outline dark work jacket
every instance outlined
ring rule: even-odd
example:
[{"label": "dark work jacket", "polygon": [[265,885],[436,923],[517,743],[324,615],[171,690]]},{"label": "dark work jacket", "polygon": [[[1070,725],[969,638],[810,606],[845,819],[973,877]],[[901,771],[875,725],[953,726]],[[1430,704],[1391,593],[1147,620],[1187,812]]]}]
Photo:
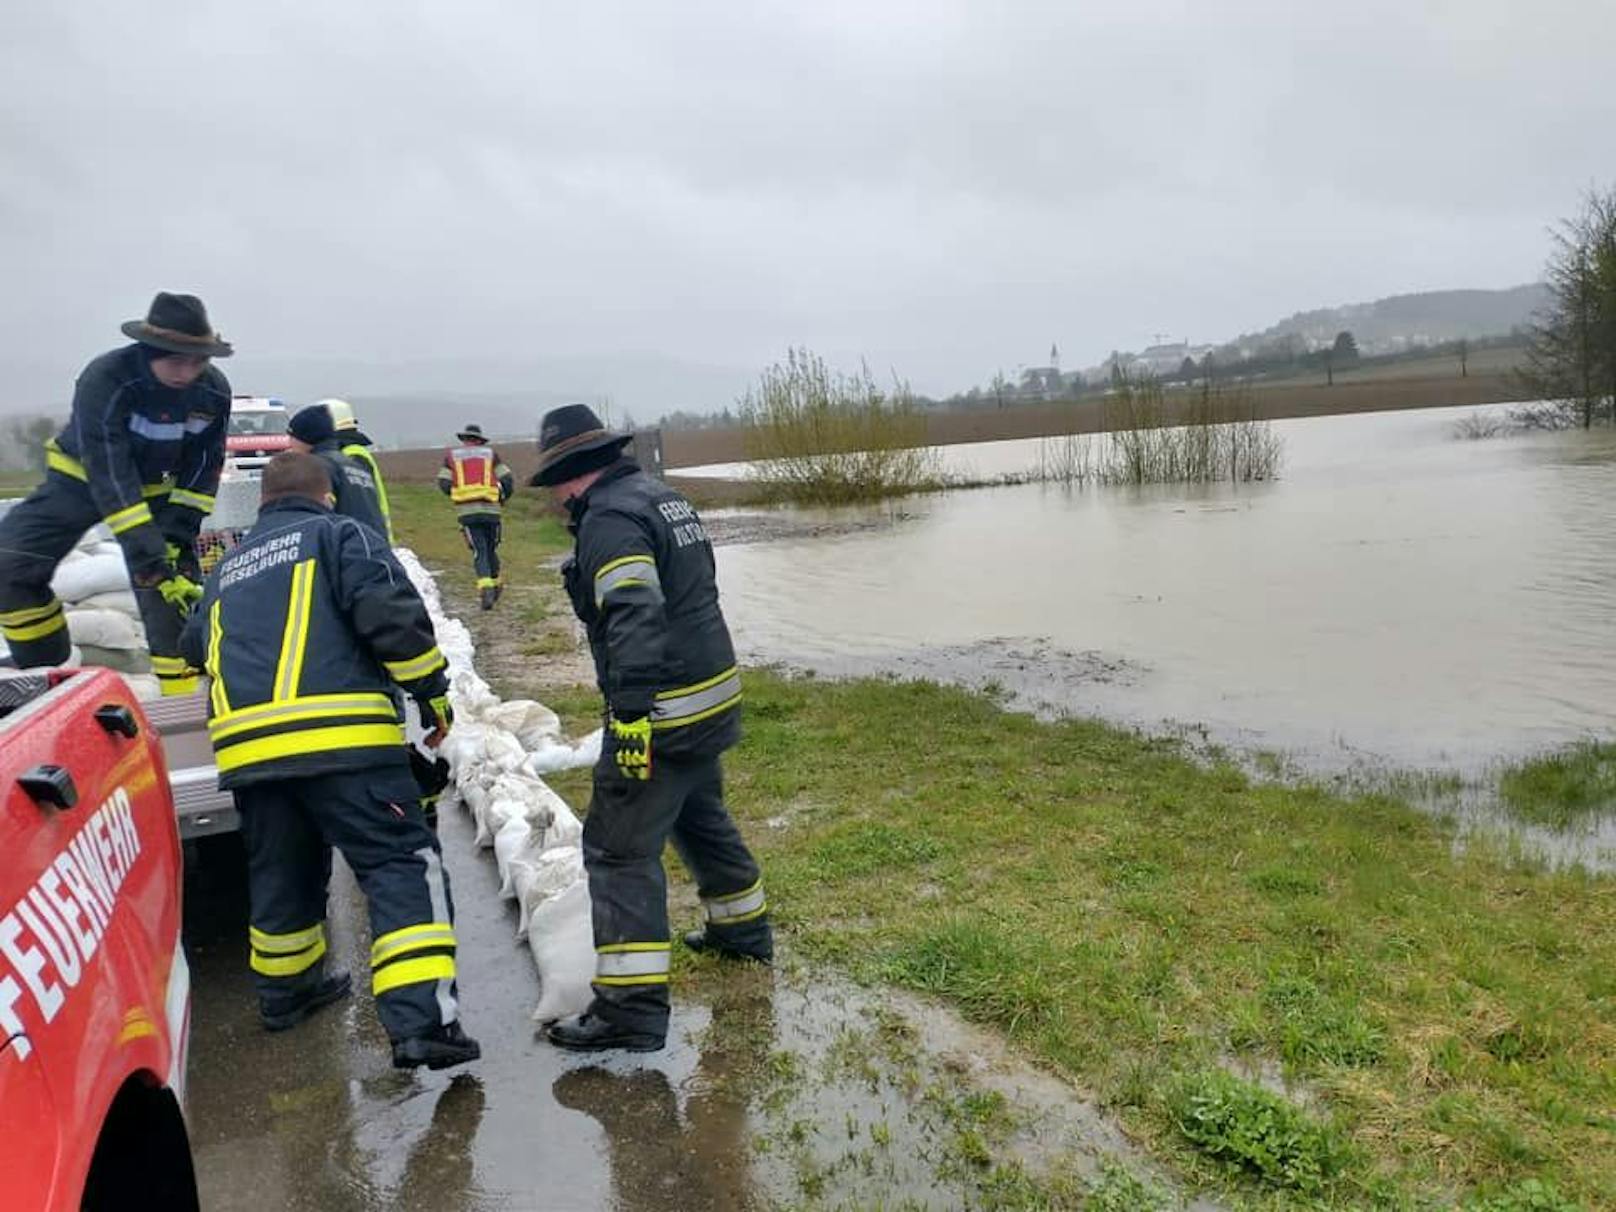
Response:
[{"label": "dark work jacket", "polygon": [[151,350],[136,343],[97,357],[86,366],[77,380],[71,416],[63,430],[46,444],[49,469],[84,483],[104,520],[122,545],[130,570],[141,574],[165,566],[167,542],[188,546],[198,532],[202,518],[212,510],[222,467],[231,402],[230,384],[216,366],[209,365],[189,388],[178,390],[162,386],[150,371]]},{"label": "dark work jacket", "polygon": [[446,694],[446,665],[425,606],[381,534],[310,499],[289,496],[266,505],[248,535],[220,561],[206,581],[204,597],[181,636],[181,654],[211,676],[209,729],[223,788],[283,777],[300,777],[404,761],[403,728],[392,691],[395,684],[419,700]]},{"label": "dark work jacket", "polygon": [[312,452],[324,462],[329,470],[335,502],[335,512],[356,519],[387,538],[389,530],[387,519],[383,510],[377,482],[368,463],[350,455],[343,450],[343,438],[338,434],[313,446]]},{"label": "dark work jacket", "polygon": [[713,550],[694,508],[681,496],[625,458],[612,465],[589,489],[569,503],[576,552],[562,570],[575,611],[586,627],[600,687],[612,716],[627,721],[651,714],[655,754],[671,758],[714,756],[739,740],[741,691],[732,642],[719,606]]}]

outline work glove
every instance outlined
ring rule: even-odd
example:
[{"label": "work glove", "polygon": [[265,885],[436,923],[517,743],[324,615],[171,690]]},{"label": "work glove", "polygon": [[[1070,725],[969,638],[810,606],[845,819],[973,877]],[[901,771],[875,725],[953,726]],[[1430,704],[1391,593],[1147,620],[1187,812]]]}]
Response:
[{"label": "work glove", "polygon": [[436,749],[453,726],[454,714],[446,694],[428,698],[418,699],[417,704],[421,714],[422,726],[428,732],[423,741],[428,748]]},{"label": "work glove", "polygon": [[652,733],[649,715],[633,720],[624,721],[613,717],[609,723],[612,740],[612,758],[620,774],[626,779],[644,781],[650,778],[652,766]]},{"label": "work glove", "polygon": [[188,614],[203,597],[203,587],[190,579],[175,572],[157,583],[155,587],[165,601],[183,615]]},{"label": "work glove", "polygon": [[195,582],[201,583],[202,579],[200,564],[193,546],[171,541],[166,544],[167,561],[179,575]]}]

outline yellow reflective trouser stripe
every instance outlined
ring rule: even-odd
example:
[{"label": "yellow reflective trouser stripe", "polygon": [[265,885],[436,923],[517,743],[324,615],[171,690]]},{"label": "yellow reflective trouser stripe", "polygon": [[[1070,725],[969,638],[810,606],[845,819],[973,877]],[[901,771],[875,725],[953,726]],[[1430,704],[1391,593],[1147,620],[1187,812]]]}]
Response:
[{"label": "yellow reflective trouser stripe", "polygon": [[18,642],[36,640],[60,630],[67,626],[61,602],[54,599],[45,606],[28,608],[0,614],[0,631],[6,639]]},{"label": "yellow reflective trouser stripe", "polygon": [[373,972],[372,983],[373,994],[378,996],[402,986],[430,981],[452,980],[456,977],[455,959],[445,955],[435,955],[408,960],[402,960],[377,969]]},{"label": "yellow reflective trouser stripe", "polygon": [[[207,672],[212,680],[210,695],[212,714],[216,717],[226,716],[229,712],[229,704],[221,667],[221,650],[223,634],[221,616],[221,602],[217,600],[211,606],[209,618],[210,632],[209,644],[205,663]],[[213,730],[210,722],[210,736]]]},{"label": "yellow reflective trouser stripe", "polygon": [[660,692],[655,697],[659,699],[669,699],[695,694],[708,689],[736,675],[738,667],[732,666],[705,680],[697,683]]},{"label": "yellow reflective trouser stripe", "polygon": [[494,577],[478,577],[476,580],[476,586],[478,589],[496,587],[500,584],[500,578]]},{"label": "yellow reflective trouser stripe", "polygon": [[704,904],[709,922],[725,926],[741,924],[758,918],[766,912],[766,902],[763,888],[760,880],[740,892],[705,899]]},{"label": "yellow reflective trouser stripe", "polygon": [[596,983],[619,986],[624,985],[667,983],[670,963],[670,944],[666,942],[611,944],[597,947]]},{"label": "yellow reflective trouser stripe", "polygon": [[456,942],[452,924],[445,922],[433,922],[403,928],[384,934],[374,942],[371,951],[371,962],[373,966],[379,965],[396,956],[413,950],[455,946]]},{"label": "yellow reflective trouser stripe", "polygon": [[293,570],[283,637],[277,668],[273,698],[278,703],[294,698],[300,679],[304,653],[306,647],[312,603],[312,588],[316,564],[314,559],[298,562]]},{"label": "yellow reflective trouser stripe", "polygon": [[171,504],[186,506],[200,511],[204,513],[211,513],[216,503],[215,497],[185,489],[174,489],[170,494],[169,500]]},{"label": "yellow reflective trouser stripe", "polygon": [[317,924],[303,930],[286,934],[272,934],[250,927],[249,936],[252,952],[249,963],[252,970],[266,976],[277,977],[293,976],[305,971],[316,963],[326,952],[327,946],[323,924]]},{"label": "yellow reflective trouser stripe", "polygon": [[104,516],[104,520],[114,535],[119,535],[139,525],[152,523],[154,519],[149,504],[143,501]]},{"label": "yellow reflective trouser stripe", "polygon": [[268,954],[293,954],[314,945],[325,938],[323,924],[318,923],[303,930],[282,934],[273,934],[249,926],[249,939],[253,948]]},{"label": "yellow reflective trouser stripe", "polygon": [[216,744],[244,732],[271,725],[287,724],[329,718],[333,720],[358,717],[377,717],[379,722],[393,723],[397,721],[397,711],[392,701],[383,695],[357,695],[353,696],[310,696],[294,699],[282,704],[268,704],[244,709],[217,716],[209,723],[209,736]]},{"label": "yellow reflective trouser stripe", "polygon": [[394,747],[404,744],[404,730],[401,724],[364,724],[305,730],[224,745],[216,749],[216,763],[222,774],[245,766],[287,757],[351,748]]},{"label": "yellow reflective trouser stripe", "polygon": [[159,687],[160,695],[164,697],[174,697],[194,694],[200,688],[200,678],[195,672],[183,676],[159,677]]},{"label": "yellow reflective trouser stripe", "polygon": [[82,481],[87,481],[87,473],[81,462],[62,452],[53,439],[45,444],[47,464],[48,468]]},{"label": "yellow reflective trouser stripe", "polygon": [[656,695],[652,711],[653,728],[663,730],[687,726],[734,707],[742,698],[740,678],[735,668],[731,668],[696,685],[661,692]]},{"label": "yellow reflective trouser stripe", "polygon": [[415,658],[398,661],[384,661],[383,665],[390,676],[399,681],[413,680],[427,675],[446,666],[446,660],[438,647],[434,646]]}]

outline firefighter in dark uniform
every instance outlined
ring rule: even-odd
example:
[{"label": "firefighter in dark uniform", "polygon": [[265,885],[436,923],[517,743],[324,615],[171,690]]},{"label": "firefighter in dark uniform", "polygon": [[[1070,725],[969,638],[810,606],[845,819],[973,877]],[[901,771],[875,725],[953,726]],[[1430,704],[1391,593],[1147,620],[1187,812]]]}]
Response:
[{"label": "firefighter in dark uniform", "polygon": [[136,342],[93,359],[78,377],[68,425],[46,444],[47,473],[44,482],[0,521],[0,628],[17,666],[59,665],[70,657],[70,639],[63,608],[49,586],[57,566],[91,526],[103,521],[121,544],[145,630],[153,668],[165,696],[194,692],[198,673],[179,657],[178,641],[185,613],[200,595],[200,571],[193,544],[204,516],[211,512],[222,467],[231,401],[231,386],[211,361],[234,352],[212,329],[201,299],[163,292],[156,296],[145,319],[126,322],[121,330]]},{"label": "firefighter in dark uniform", "polygon": [[328,467],[335,503],[334,512],[356,519],[387,538],[389,528],[382,506],[377,483],[368,464],[346,453],[342,437],[337,432],[333,414],[328,402],[322,401],[299,409],[289,420],[287,430],[292,449],[317,456]]},{"label": "firefighter in dark uniform", "polygon": [[384,532],[390,544],[397,542],[392,523],[389,499],[384,478],[372,448],[375,444],[360,428],[351,404],[339,398],[328,398],[317,402],[327,408],[333,419],[341,453],[356,461],[369,471],[374,485],[377,502],[384,524]]},{"label": "firefighter in dark uniform", "polygon": [[569,597],[587,633],[606,707],[604,744],[582,837],[597,955],[593,1002],[586,1013],[552,1024],[547,1033],[553,1044],[573,1050],[655,1050],[663,1045],[668,1025],[670,936],[662,853],[669,839],[695,878],[706,910],[706,928],[684,936],[688,947],[769,963],[774,951],[760,871],[723,803],[720,754],[739,740],[741,691],[731,640],[719,607],[712,547],[693,508],[677,492],[646,475],[621,452],[629,436],[609,433],[587,405],[573,404],[549,411],[542,422],[535,485],[548,486],[569,511],[576,551],[563,569]]},{"label": "firefighter in dark uniform", "polygon": [[504,504],[514,492],[514,481],[510,470],[484,436],[480,426],[473,423],[455,435],[461,445],[448,450],[437,476],[438,487],[454,503],[465,540],[473,551],[481,608],[488,611],[498,601],[503,587],[498,549],[501,538],[501,517]]},{"label": "firefighter in dark uniform", "polygon": [[476,1059],[481,1049],[459,1026],[452,901],[437,841],[421,817],[393,686],[414,698],[432,730],[426,744],[435,748],[451,724],[445,667],[426,608],[380,533],[331,511],[329,470],[314,456],[287,451],[265,468],[259,521],[210,574],[202,601],[181,637],[185,654],[205,667],[211,681],[209,730],[222,786],[234,793],[249,861],[250,947],[261,1018],[268,1030],[287,1029],[350,991],[349,974],[325,972],[327,847],[340,849],[366,897],[372,926],[371,975],[377,1010],[392,1043],[393,1066],[442,1068]]}]

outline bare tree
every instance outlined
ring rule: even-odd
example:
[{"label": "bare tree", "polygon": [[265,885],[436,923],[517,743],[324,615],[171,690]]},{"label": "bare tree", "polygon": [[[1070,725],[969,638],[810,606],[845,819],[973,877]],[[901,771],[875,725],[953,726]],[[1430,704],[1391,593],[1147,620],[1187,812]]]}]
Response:
[{"label": "bare tree", "polygon": [[1538,317],[1530,335],[1524,381],[1535,394],[1551,402],[1567,423],[1589,428],[1597,421],[1616,421],[1616,191],[1589,190],[1580,215],[1562,222],[1553,230],[1553,247],[1545,275],[1551,298],[1547,310]]}]

